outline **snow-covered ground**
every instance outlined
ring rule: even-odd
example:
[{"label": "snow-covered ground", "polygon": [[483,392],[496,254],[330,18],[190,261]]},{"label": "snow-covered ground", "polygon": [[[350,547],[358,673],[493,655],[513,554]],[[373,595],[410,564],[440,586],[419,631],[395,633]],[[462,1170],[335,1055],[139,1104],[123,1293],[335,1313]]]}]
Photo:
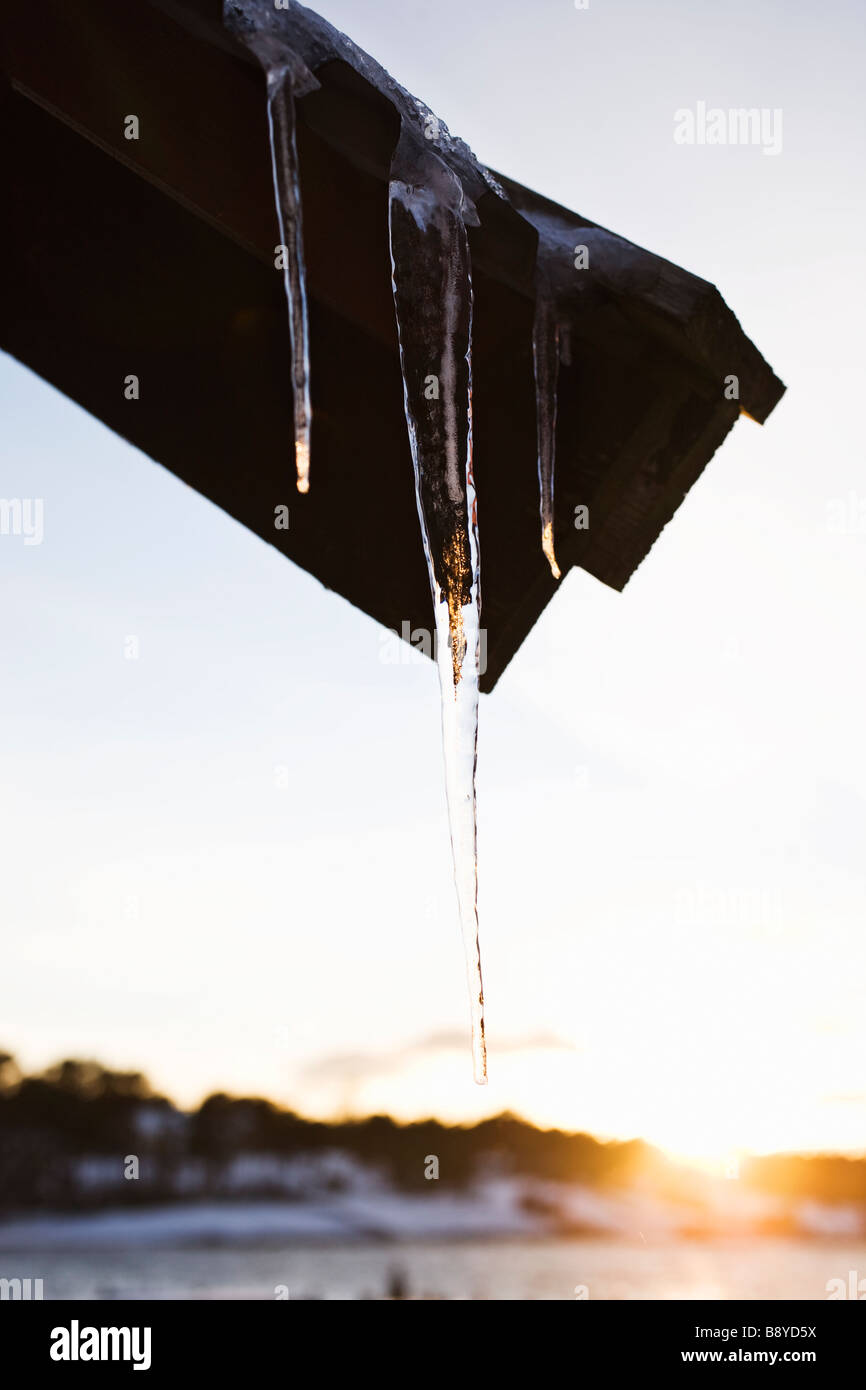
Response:
[{"label": "snow-covered ground", "polygon": [[815,1203],[787,1204],[729,1181],[709,1186],[702,1202],[676,1202],[639,1188],[601,1189],[522,1176],[492,1176],[464,1188],[433,1179],[414,1191],[396,1189],[378,1169],[366,1166],[347,1154],[335,1153],[288,1159],[257,1154],[237,1157],[211,1176],[205,1196],[202,1175],[187,1163],[176,1171],[173,1188],[180,1201],[122,1206],[115,1177],[111,1190],[101,1188],[99,1164],[87,1160],[79,1184],[100,1200],[98,1208],[84,1213],[43,1212],[11,1217],[0,1223],[0,1250],[88,1250],[174,1248],[228,1245],[261,1246],[289,1241],[447,1240],[498,1237],[601,1236],[650,1242],[688,1237],[744,1237],[772,1232],[808,1237],[853,1239],[866,1234],[863,1208]]}]

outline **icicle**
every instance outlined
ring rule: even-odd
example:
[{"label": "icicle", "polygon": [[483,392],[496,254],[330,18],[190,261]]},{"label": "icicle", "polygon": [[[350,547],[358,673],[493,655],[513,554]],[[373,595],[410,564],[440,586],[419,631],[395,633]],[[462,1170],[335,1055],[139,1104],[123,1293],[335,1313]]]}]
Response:
[{"label": "icicle", "polygon": [[309,381],[309,331],[302,221],[301,197],[295,123],[295,108],[292,65],[287,63],[267,67],[267,109],[276,207],[281,245],[286,247],[283,266],[285,291],[288,307],[292,357],[292,381],[294,408],[295,459],[298,491],[305,494],[309,490],[311,409]]},{"label": "icicle", "polygon": [[479,1085],[487,1082],[483,992],[477,913],[477,834],[475,786],[479,692],[480,620],[480,579],[476,499],[472,470],[471,360],[472,290],[464,195],[459,180],[432,150],[419,149],[404,133],[392,161],[389,206],[391,264],[407,422],[416,481],[416,497],[431,587],[436,628],[436,649],[441,689],[445,774],[454,870],[471,1002],[474,1079]]},{"label": "icicle", "polygon": [[281,261],[288,312],[291,345],[295,467],[298,492],[309,492],[311,416],[309,377],[309,330],[299,168],[296,134],[296,100],[318,89],[319,84],[295,45],[304,43],[303,23],[298,30],[294,22],[297,17],[281,5],[278,11],[253,0],[224,0],[224,21],[230,33],[253,53],[265,72],[267,87],[267,112],[275,202],[281,247],[285,248]]},{"label": "icicle", "polygon": [[539,275],[536,285],[536,304],[533,337],[534,372],[535,376],[539,482],[542,549],[555,579],[562,577],[554,551],[554,480],[559,358],[559,326],[555,299]]},{"label": "icicle", "polygon": [[574,233],[570,228],[564,233],[552,213],[535,207],[534,196],[516,186],[509,185],[509,194],[515,207],[535,228],[539,237],[536,263],[533,349],[536,402],[539,497],[542,549],[555,579],[561,579],[561,571],[555,555],[555,492],[556,434],[560,362],[571,366],[570,329],[574,313],[574,296],[579,293],[579,278],[575,280],[574,269],[579,268],[576,252],[584,247],[574,248]]}]

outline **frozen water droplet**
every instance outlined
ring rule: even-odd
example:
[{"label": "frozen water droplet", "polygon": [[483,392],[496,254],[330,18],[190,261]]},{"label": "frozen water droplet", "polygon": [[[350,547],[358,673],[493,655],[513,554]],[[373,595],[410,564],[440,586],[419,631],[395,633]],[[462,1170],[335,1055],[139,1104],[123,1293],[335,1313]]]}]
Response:
[{"label": "frozen water droplet", "polygon": [[[436,651],[441,690],[445,775],[455,879],[470,995],[474,1078],[479,1085],[487,1082],[484,1008],[477,911],[477,867],[476,772],[480,663],[480,575],[476,495],[472,470],[471,345],[473,300],[464,195],[458,178],[432,150],[423,148],[404,131],[392,161],[389,206],[392,281],[397,319],[406,416],[415,475],[417,504],[430,580],[436,630]],[[439,380],[438,393],[425,395],[424,385],[433,375]]]}]

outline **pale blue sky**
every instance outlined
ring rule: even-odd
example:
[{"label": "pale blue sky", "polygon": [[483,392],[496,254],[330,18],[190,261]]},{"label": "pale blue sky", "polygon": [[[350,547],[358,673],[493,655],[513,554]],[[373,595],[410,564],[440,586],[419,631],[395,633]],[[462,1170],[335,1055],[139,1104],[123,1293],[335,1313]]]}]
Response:
[{"label": "pale blue sky", "polygon": [[[431,663],[383,664],[379,628],[9,359],[0,359],[3,422],[2,497],[44,497],[44,544],[1,536],[4,968],[0,980],[0,1042],[33,1066],[70,1052],[143,1068],[185,1101],[214,1086],[266,1092],[318,1112],[345,1105],[469,1117],[512,1105],[541,1120],[617,1134],[641,1133],[677,1149],[866,1144],[866,980],[864,568],[866,540],[863,426],[863,19],[853,5],[630,3],[430,3],[331,2],[321,12],[371,52],[493,166],[716,283],[789,390],[765,429],[741,421],[623,596],[574,572],[482,710],[479,774],[482,939],[490,1034],[490,1087],[471,1084],[468,1015],[445,814],[436,675]],[[675,145],[673,112],[703,100],[710,106],[783,108],[783,152]],[[126,637],[140,639],[139,660],[124,659]],[[833,502],[854,510],[841,530]]]}]

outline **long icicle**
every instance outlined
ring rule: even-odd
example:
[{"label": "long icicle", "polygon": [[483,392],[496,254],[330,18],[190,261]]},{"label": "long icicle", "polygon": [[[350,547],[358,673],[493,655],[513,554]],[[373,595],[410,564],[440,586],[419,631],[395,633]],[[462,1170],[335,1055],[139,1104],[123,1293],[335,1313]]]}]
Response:
[{"label": "long icicle", "polygon": [[295,461],[298,492],[309,492],[311,415],[309,376],[309,329],[303,237],[301,195],[296,135],[295,106],[291,63],[273,65],[267,68],[267,108],[275,198],[281,244],[286,248],[283,264],[284,285],[288,307],[292,358],[292,381],[294,408]]},{"label": "long icicle", "polygon": [[458,179],[432,151],[420,150],[403,135],[392,162],[389,205],[390,248],[407,424],[415,475],[417,504],[431,587],[436,628],[436,651],[441,690],[445,777],[455,878],[471,1004],[474,1081],[487,1084],[483,989],[478,928],[476,774],[480,663],[480,574],[476,498],[472,467],[472,379],[471,374],[472,282],[463,193]]}]

